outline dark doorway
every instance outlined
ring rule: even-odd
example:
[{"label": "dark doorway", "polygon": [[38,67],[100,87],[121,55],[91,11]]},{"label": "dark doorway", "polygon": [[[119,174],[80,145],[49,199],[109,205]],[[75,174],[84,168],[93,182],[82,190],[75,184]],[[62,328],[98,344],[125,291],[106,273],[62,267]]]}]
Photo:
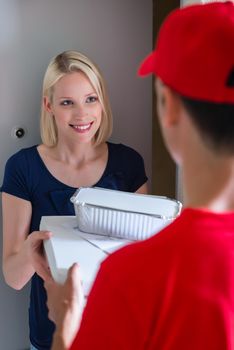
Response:
[{"label": "dark doorway", "polygon": [[[158,195],[162,195],[170,197],[175,199],[176,193],[176,167],[168,152],[164,146],[157,118],[156,111],[156,100],[153,85],[153,104],[152,141],[152,190],[153,194]],[[174,9],[180,7],[180,0],[153,0],[153,46],[154,46],[160,26],[167,15]],[[154,86],[154,80],[153,83]]]}]

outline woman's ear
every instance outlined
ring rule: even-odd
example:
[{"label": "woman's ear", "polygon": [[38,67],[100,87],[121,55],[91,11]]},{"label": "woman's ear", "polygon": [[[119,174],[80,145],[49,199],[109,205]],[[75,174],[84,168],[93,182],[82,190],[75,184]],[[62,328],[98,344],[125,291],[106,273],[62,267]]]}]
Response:
[{"label": "woman's ear", "polygon": [[48,113],[52,113],[52,108],[50,100],[49,100],[48,96],[44,96],[43,99],[43,104],[44,108]]}]

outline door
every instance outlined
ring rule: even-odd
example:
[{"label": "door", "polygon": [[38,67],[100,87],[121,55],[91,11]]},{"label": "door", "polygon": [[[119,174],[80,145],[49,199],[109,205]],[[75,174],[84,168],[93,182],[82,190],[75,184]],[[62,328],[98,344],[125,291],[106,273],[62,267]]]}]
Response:
[{"label": "door", "polygon": [[[177,194],[177,170],[175,165],[164,145],[162,138],[158,121],[157,117],[156,104],[156,99],[154,91],[154,80],[153,83],[153,109],[152,132],[152,192],[157,195],[167,196],[171,198],[175,198]],[[153,45],[155,45],[155,41],[160,27],[163,21],[170,11],[176,8],[180,7],[180,0],[153,0]]]}]

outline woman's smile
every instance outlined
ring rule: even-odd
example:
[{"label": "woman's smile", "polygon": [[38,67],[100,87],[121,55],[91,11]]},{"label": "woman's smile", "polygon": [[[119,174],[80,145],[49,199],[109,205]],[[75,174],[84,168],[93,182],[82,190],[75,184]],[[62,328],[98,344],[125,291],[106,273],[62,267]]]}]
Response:
[{"label": "woman's smile", "polygon": [[91,123],[83,124],[79,124],[81,125],[75,124],[69,124],[75,131],[79,133],[83,133],[87,132],[91,129],[93,122],[89,122]]}]

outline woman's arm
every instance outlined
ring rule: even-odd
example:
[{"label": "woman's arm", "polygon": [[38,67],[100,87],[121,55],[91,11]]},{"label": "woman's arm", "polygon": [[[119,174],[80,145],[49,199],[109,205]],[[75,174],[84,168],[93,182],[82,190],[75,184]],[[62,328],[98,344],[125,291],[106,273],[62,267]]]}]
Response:
[{"label": "woman's arm", "polygon": [[6,283],[13,288],[19,290],[27,283],[35,272],[36,272],[44,279],[50,278],[50,274],[45,259],[41,254],[42,250],[41,244],[44,239],[48,239],[51,235],[51,232],[41,231],[34,232],[29,235],[30,226],[32,211],[31,203],[29,201],[10,195],[6,193],[2,193],[3,226],[3,272]]},{"label": "woman's arm", "polygon": [[136,192],[136,193],[141,194],[148,194],[148,189],[147,182],[144,184],[139,188],[138,189]]}]

